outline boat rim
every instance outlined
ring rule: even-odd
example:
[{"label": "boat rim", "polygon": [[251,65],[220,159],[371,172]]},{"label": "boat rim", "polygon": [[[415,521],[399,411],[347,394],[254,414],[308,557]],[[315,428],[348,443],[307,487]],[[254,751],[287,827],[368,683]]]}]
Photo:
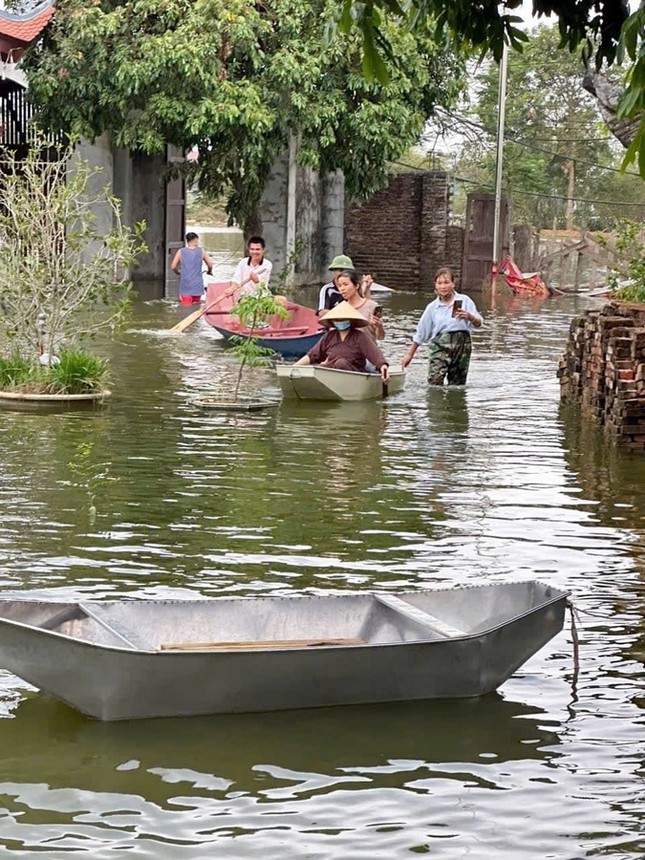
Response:
[{"label": "boat rim", "polygon": [[[391,592],[381,592],[392,596],[415,595],[424,592],[442,592],[474,590],[509,585],[538,585],[556,592],[552,597],[499,623],[475,633],[451,636],[449,640],[439,640],[435,638],[423,638],[400,642],[368,643],[345,645],[321,645],[316,647],[316,652],[339,648],[364,649],[407,647],[430,643],[439,644],[480,637],[494,632],[533,613],[570,597],[570,591],[561,589],[536,580],[518,580],[507,583],[470,584],[461,586]],[[26,623],[0,617],[0,626],[5,625],[54,637],[73,642],[80,646],[101,651],[114,651],[122,654],[187,658],[191,656],[237,656],[262,653],[281,654],[284,649],[274,648],[259,648],[252,651],[221,651],[214,653],[206,649],[194,649],[190,651],[166,651],[159,649],[130,648],[121,646],[99,644]],[[194,600],[143,598],[125,598],[120,600],[90,601],[94,605],[110,605],[126,603],[137,603],[157,605],[184,605],[194,603],[206,604],[215,602],[271,599],[276,600],[309,600],[313,599],[328,600],[336,598],[379,596],[380,592],[348,592],[323,595],[319,594],[269,595],[262,597],[247,595],[232,597],[198,598]],[[83,600],[51,601],[28,597],[23,603],[82,604]],[[289,648],[290,653],[312,652],[311,648],[305,646],[301,648]],[[16,602],[22,598],[1,598],[0,602]]]}]

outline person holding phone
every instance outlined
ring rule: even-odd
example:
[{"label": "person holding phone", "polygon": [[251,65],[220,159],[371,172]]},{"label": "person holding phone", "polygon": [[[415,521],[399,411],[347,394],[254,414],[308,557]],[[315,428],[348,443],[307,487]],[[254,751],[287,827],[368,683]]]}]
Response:
[{"label": "person holding phone", "polygon": [[371,299],[366,299],[363,295],[359,280],[355,272],[351,270],[343,270],[337,278],[337,288],[343,300],[347,302],[364,316],[368,321],[369,325],[366,331],[375,341],[384,339],[385,335],[381,308],[381,313],[376,312],[378,307],[375,301]]},{"label": "person holding phone", "polygon": [[428,372],[428,382],[432,385],[442,385],[447,377],[448,385],[462,385],[466,382],[472,350],[471,337],[472,328],[481,328],[483,320],[474,303],[468,296],[456,292],[453,274],[449,268],[440,268],[435,277],[435,291],[438,297],[428,304],[422,315],[407,352],[401,362],[402,369],[407,367],[416,353],[419,346],[428,342],[430,350]]}]

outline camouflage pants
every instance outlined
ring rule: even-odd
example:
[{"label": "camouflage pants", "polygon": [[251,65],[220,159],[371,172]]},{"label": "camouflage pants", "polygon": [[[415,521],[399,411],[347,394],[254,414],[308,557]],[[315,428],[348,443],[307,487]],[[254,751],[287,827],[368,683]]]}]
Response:
[{"label": "camouflage pants", "polygon": [[446,376],[449,385],[461,385],[465,384],[468,372],[472,348],[471,339],[469,332],[460,331],[456,332],[443,333],[430,343],[430,349],[428,371],[428,382],[432,385],[442,385]]}]

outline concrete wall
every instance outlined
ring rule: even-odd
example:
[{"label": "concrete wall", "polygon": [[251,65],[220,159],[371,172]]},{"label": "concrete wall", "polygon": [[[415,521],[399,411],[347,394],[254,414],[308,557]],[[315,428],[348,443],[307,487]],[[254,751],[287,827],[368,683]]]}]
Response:
[{"label": "concrete wall", "polygon": [[[112,151],[108,134],[104,134],[92,144],[83,140],[77,147],[73,159],[67,172],[74,170],[74,160],[86,161],[91,171],[100,168],[99,172],[89,178],[87,190],[90,195],[100,197],[103,189],[107,186],[108,193],[112,194],[113,170]],[[94,203],[93,212],[95,220],[95,228],[100,235],[105,235],[113,229],[114,221],[112,206],[107,201]],[[93,256],[100,248],[88,248],[84,256],[85,262],[90,263]]]},{"label": "concrete wall", "polygon": [[459,284],[463,250],[463,229],[449,224],[451,196],[451,180],[447,173],[440,171],[421,171],[393,176],[389,186],[376,194],[364,204],[352,207],[347,213],[345,227],[345,252],[350,255],[359,271],[371,270],[379,282],[399,289],[432,291],[434,283],[434,274],[440,266],[450,266]]},{"label": "concrete wall", "polygon": [[[343,252],[343,236],[345,207],[344,194],[344,178],[339,172],[321,175],[307,167],[299,166],[291,172],[292,183],[290,188],[289,154],[285,153],[276,162],[261,202],[260,213],[263,235],[267,244],[267,255],[274,265],[274,273],[279,274],[286,262],[289,244],[293,241],[301,249],[291,281],[295,285],[317,283],[328,277],[327,265],[334,256]],[[289,194],[295,194],[295,225],[289,226]]]},{"label": "concrete wall", "polygon": [[[93,143],[83,142],[79,147],[79,155],[93,165],[102,165],[103,171],[98,181],[100,185],[110,185],[113,194],[121,200],[123,223],[128,226],[143,220],[148,224],[143,238],[148,246],[148,252],[140,256],[138,263],[131,272],[133,281],[159,282],[158,296],[163,297],[165,264],[165,192],[162,178],[165,160],[163,156],[132,155],[129,150],[112,147],[108,136],[104,135]],[[106,207],[97,207],[95,213],[98,220],[108,231],[112,226],[112,215]]]}]

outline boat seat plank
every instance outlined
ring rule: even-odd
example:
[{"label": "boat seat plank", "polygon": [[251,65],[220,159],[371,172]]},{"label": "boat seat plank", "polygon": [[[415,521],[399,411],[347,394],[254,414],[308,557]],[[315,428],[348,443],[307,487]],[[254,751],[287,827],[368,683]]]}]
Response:
[{"label": "boat seat plank", "polygon": [[80,613],[78,605],[68,606],[56,612],[37,625],[40,629],[47,630],[53,630],[62,624],[79,617]]},{"label": "boat seat plank", "polygon": [[450,624],[394,595],[376,594],[375,597],[379,602],[398,613],[407,617],[414,621],[423,625],[444,638],[454,638],[468,635],[465,631]]},{"label": "boat seat plank", "polygon": [[112,619],[106,619],[104,616],[104,610],[97,604],[79,603],[78,606],[87,616],[91,618],[99,625],[122,641],[123,644],[134,650],[152,650],[150,643],[146,642],[142,639],[133,631],[125,627],[118,622]]},{"label": "boat seat plank", "polygon": [[365,644],[365,640],[357,637],[349,638],[307,639],[279,640],[265,640],[198,642],[166,643],[160,644],[160,650],[169,651],[208,650],[247,650],[322,647],[337,647],[359,645]]}]

